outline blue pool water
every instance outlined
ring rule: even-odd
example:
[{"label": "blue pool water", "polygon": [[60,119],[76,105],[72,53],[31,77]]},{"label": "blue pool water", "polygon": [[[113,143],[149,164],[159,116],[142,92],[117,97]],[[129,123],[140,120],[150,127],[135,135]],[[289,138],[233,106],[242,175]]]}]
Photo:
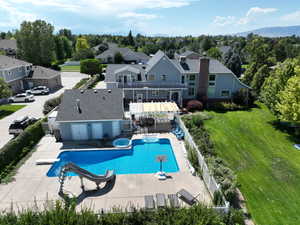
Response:
[{"label": "blue pool water", "polygon": [[130,139],[126,138],[120,138],[113,141],[113,146],[118,147],[129,147],[129,146],[131,143]]},{"label": "blue pool water", "polygon": [[[117,174],[134,174],[155,173],[159,171],[160,165],[156,160],[156,156],[161,155],[166,155],[167,159],[163,164],[163,171],[168,172],[178,172],[179,168],[170,143],[169,139],[160,139],[156,142],[145,142],[141,139],[133,140],[131,149],[127,150],[102,150],[80,151],[67,151],[60,153],[58,157],[60,160],[52,165],[47,174],[47,176],[52,177],[58,176],[61,166],[69,162],[72,162],[89,171],[98,175],[101,174],[105,174],[106,170],[113,170]],[[68,173],[67,176],[75,176],[76,174],[72,173]]]}]

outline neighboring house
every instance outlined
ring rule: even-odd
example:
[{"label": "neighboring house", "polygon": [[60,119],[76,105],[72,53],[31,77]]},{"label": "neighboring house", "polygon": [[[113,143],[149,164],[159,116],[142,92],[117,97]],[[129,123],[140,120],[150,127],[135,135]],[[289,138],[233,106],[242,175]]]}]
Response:
[{"label": "neighboring house", "polygon": [[212,101],[230,99],[233,93],[243,88],[249,88],[245,84],[241,83],[239,79],[227,68],[217,60],[211,58],[198,56],[190,52],[177,55],[174,60],[169,59],[167,55],[162,51],[158,51],[148,62],[146,65],[133,65],[109,64],[106,71],[105,81],[108,87],[114,87],[123,88],[126,102],[133,101],[151,101],[156,100],[163,101],[167,100],[177,102],[180,106],[185,101],[191,99],[210,100]]},{"label": "neighboring house", "polygon": [[182,53],[176,53],[175,52],[174,57],[176,60],[180,60],[181,57],[185,57],[191,59],[198,59],[200,58],[200,54],[192,51],[187,50],[189,51],[186,51]]},{"label": "neighboring house", "polygon": [[37,86],[45,86],[49,88],[52,91],[62,87],[61,77],[61,73],[58,71],[43,67],[39,66],[34,66],[33,65],[32,70],[29,74],[28,77],[25,78],[26,84],[27,84],[25,88],[31,88]]},{"label": "neighboring house", "polygon": [[220,50],[220,51],[222,55],[223,60],[225,56],[230,50],[231,52],[232,48],[231,46],[230,46],[221,46],[217,48]]},{"label": "neighboring house", "polygon": [[11,88],[13,92],[13,93],[17,93],[23,90],[24,90],[24,78],[28,76],[32,69],[32,64],[24,61],[13,58],[6,56],[1,56],[0,54],[0,77],[4,79],[4,80]]},{"label": "neighboring house", "polygon": [[122,133],[124,118],[123,97],[123,93],[121,89],[99,89],[77,90],[65,90],[57,115],[56,120],[57,121],[62,141],[74,141],[97,140],[105,138],[113,138],[118,136]]},{"label": "neighboring house", "polygon": [[101,55],[96,56],[97,59],[101,59],[101,62],[104,63],[114,63],[114,57],[116,53],[120,52],[123,57],[125,63],[135,63],[135,64],[139,63],[143,64],[147,63],[150,58],[149,56],[142,52],[135,52],[128,48],[110,47],[109,49],[100,54]]},{"label": "neighboring house", "polygon": [[10,57],[6,56],[0,56],[0,77],[4,79],[4,80],[12,89],[13,93],[17,93],[34,86],[44,85],[45,86],[52,90],[62,87],[61,81],[60,72],[55,71],[53,70],[38,66],[32,66],[32,64],[27,62]]},{"label": "neighboring house", "polygon": [[15,57],[17,52],[17,45],[16,40],[0,39],[0,50],[5,51],[5,52],[7,56]]}]

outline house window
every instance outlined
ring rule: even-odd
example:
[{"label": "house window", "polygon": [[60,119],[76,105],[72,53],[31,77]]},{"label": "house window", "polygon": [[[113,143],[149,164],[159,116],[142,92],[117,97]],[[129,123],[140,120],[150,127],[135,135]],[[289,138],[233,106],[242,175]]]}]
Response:
[{"label": "house window", "polygon": [[184,74],[181,78],[181,83],[184,84],[185,82],[185,78]]},{"label": "house window", "polygon": [[140,72],[137,76],[137,80],[139,81],[143,80],[142,79]]},{"label": "house window", "polygon": [[216,75],[209,75],[209,81],[215,81],[216,79]]},{"label": "house window", "polygon": [[228,90],[222,90],[221,92],[221,96],[224,97],[229,97],[230,95],[230,91]]},{"label": "house window", "polygon": [[167,76],[166,75],[162,75],[161,78],[161,80],[166,81]]},{"label": "house window", "polygon": [[215,86],[215,82],[209,82],[209,86]]},{"label": "house window", "polygon": [[155,76],[153,75],[149,75],[149,80],[155,80]]},{"label": "house window", "polygon": [[194,96],[195,94],[195,88],[188,88],[188,95],[190,96]]},{"label": "house window", "polygon": [[148,79],[148,75],[146,73],[145,78],[147,81]]},{"label": "house window", "polygon": [[189,76],[189,80],[192,81],[194,81],[196,77],[195,78],[195,74],[190,74]]},{"label": "house window", "polygon": [[191,86],[195,86],[195,83],[189,82],[188,85]]}]

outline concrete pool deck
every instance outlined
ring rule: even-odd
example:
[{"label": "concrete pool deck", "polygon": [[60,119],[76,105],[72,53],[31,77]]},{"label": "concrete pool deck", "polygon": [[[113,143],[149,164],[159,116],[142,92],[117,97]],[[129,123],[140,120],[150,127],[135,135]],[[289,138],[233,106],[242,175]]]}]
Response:
[{"label": "concrete pool deck", "polygon": [[[99,191],[88,194],[90,192],[82,193],[80,186],[80,179],[77,177],[66,178],[64,187],[65,193],[69,192],[78,197],[78,210],[82,207],[91,207],[94,211],[108,210],[115,207],[126,208],[132,205],[138,208],[144,207],[144,195],[154,195],[157,193],[163,193],[167,196],[169,194],[174,194],[184,187],[187,190],[195,196],[198,195],[198,200],[209,205],[211,204],[211,198],[202,180],[190,173],[183,149],[184,142],[176,140],[174,135],[168,133],[164,134],[159,134],[159,138],[166,138],[170,139],[172,146],[180,171],[175,173],[167,173],[171,178],[160,182],[153,174],[139,174],[117,175],[114,183],[109,185],[103,184]],[[42,208],[47,201],[56,200],[61,200],[58,194],[60,184],[57,177],[47,177],[46,174],[52,165],[36,165],[35,161],[39,159],[53,159],[57,157],[61,151],[62,143],[56,143],[54,138],[50,136],[45,136],[38,145],[36,150],[32,155],[19,169],[12,182],[0,185],[0,211],[6,210],[10,210],[12,202],[14,209],[21,209],[37,205]],[[83,180],[86,190],[95,190],[96,184],[85,179]],[[134,135],[134,139],[142,137],[139,135]]]}]

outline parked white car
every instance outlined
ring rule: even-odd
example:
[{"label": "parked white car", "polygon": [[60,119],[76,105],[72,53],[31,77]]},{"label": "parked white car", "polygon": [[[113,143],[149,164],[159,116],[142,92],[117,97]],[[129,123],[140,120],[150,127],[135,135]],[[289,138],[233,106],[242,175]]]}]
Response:
[{"label": "parked white car", "polygon": [[8,101],[11,103],[26,102],[31,102],[35,100],[34,95],[27,93],[22,93],[20,94],[16,94],[18,95],[9,98]]},{"label": "parked white car", "polygon": [[25,92],[28,93],[35,95],[44,95],[49,94],[49,88],[48,88],[45,86],[39,86],[35,87]]}]

